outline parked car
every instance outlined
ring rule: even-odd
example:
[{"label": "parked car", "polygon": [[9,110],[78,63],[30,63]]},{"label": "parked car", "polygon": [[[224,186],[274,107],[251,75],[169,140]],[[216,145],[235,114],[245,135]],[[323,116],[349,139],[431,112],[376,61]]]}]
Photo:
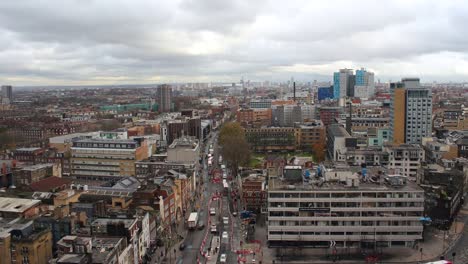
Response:
[{"label": "parked car", "polygon": [[229,223],[229,218],[227,217],[223,217],[223,223],[224,225],[228,225]]}]

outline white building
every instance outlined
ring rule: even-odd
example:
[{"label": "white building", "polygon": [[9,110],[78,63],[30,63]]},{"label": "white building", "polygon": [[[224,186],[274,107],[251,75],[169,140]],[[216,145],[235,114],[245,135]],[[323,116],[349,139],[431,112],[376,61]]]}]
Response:
[{"label": "white building", "polygon": [[167,152],[168,156],[167,157],[167,161],[170,162],[187,163],[192,164],[198,162],[200,150],[199,145],[199,141],[194,137],[185,136],[180,138],[174,140],[174,141],[168,148]]},{"label": "white building", "polygon": [[269,246],[274,247],[299,247],[298,246],[332,248],[357,248],[412,247],[417,240],[422,239],[423,226],[420,220],[424,211],[424,191],[414,183],[408,181],[402,176],[387,176],[366,182],[362,182],[356,173],[350,174],[342,171],[336,174],[332,170],[326,172],[329,176],[302,180],[293,182],[286,179],[270,179],[267,203],[268,208],[267,237]]},{"label": "white building", "polygon": [[394,145],[385,146],[384,149],[388,154],[388,168],[391,172],[405,176],[410,177],[411,180],[416,180],[417,172],[421,165],[421,162],[425,161],[425,150],[419,145],[415,145],[403,144],[398,146]]}]

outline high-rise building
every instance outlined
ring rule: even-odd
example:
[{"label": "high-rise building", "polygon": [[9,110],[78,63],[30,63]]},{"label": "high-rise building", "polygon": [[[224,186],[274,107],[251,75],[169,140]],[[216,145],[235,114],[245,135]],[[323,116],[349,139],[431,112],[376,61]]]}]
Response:
[{"label": "high-rise building", "polygon": [[334,75],[334,82],[333,89],[334,97],[332,98],[338,99],[342,97],[350,96],[354,96],[354,91],[355,77],[352,69],[340,69],[339,72],[335,72]]},{"label": "high-rise building", "polygon": [[13,99],[12,86],[8,85],[4,85],[1,87],[0,102],[0,103],[7,104],[9,104],[13,102]]},{"label": "high-rise building", "polygon": [[370,72],[363,68],[359,69],[361,70],[356,70],[355,81],[354,93],[354,97],[364,98],[368,98],[374,95],[375,91],[374,77],[374,73]]},{"label": "high-rise building", "polygon": [[164,84],[163,85],[159,85],[157,89],[157,97],[159,105],[159,112],[170,112],[172,108],[172,88],[170,85]]},{"label": "high-rise building", "polygon": [[404,78],[401,82],[391,83],[390,87],[391,95],[391,107],[390,116],[391,120],[390,125],[390,139],[396,144],[401,144],[405,143],[410,144],[420,144],[422,138],[431,136],[432,130],[432,93],[430,88],[422,87],[420,84],[419,78]]}]

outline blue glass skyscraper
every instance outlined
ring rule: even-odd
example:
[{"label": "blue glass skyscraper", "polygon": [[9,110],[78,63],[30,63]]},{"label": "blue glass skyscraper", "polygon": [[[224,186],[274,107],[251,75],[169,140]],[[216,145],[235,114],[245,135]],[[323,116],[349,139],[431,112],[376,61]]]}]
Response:
[{"label": "blue glass skyscraper", "polygon": [[334,72],[333,79],[333,98],[335,99],[339,99],[340,97],[340,72]]}]

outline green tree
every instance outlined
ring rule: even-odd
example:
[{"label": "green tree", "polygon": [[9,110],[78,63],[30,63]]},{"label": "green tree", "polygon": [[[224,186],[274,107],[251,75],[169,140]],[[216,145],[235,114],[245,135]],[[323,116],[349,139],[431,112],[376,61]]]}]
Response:
[{"label": "green tree", "polygon": [[230,122],[223,125],[220,131],[219,139],[219,143],[221,147],[221,153],[223,157],[226,161],[233,174],[233,177],[237,175],[239,166],[244,166],[248,164],[250,159],[250,151],[249,146],[246,140],[244,131],[238,122]]}]

